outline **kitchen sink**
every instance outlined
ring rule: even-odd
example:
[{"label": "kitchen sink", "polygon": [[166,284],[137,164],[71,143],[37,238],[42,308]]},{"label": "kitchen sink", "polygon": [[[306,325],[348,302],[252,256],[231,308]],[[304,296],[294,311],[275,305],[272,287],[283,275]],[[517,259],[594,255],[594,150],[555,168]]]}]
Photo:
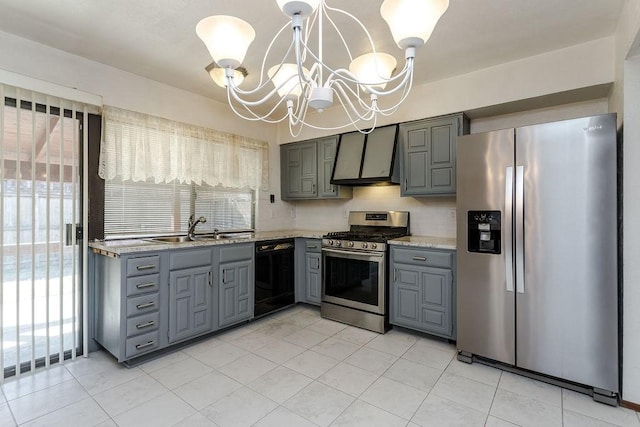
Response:
[{"label": "kitchen sink", "polygon": [[218,234],[202,234],[194,236],[193,240],[186,236],[170,236],[145,239],[150,242],[165,243],[181,243],[193,241],[223,240],[224,239],[244,239],[253,237],[253,233],[222,233]]},{"label": "kitchen sink", "polygon": [[166,237],[161,237],[149,239],[150,240],[155,242],[168,243],[177,243],[188,242],[192,240],[187,236],[168,236]]}]

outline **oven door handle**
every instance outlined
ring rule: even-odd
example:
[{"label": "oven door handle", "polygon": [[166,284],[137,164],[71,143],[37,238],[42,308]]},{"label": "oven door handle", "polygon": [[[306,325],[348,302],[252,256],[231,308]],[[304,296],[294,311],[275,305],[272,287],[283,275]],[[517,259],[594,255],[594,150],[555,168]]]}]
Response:
[{"label": "oven door handle", "polygon": [[346,258],[357,259],[372,258],[383,258],[385,253],[381,252],[371,252],[361,251],[355,252],[333,249],[323,248],[322,252],[339,255]]}]

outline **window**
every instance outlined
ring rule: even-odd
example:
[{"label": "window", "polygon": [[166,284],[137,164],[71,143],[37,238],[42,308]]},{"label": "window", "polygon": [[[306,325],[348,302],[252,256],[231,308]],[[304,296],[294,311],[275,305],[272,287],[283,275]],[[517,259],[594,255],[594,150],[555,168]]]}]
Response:
[{"label": "window", "polygon": [[207,222],[198,226],[198,231],[250,229],[254,227],[255,192],[268,183],[268,143],[134,112],[104,106],[104,136],[101,146],[99,176],[105,179],[105,238],[186,233],[189,215],[206,217]]}]

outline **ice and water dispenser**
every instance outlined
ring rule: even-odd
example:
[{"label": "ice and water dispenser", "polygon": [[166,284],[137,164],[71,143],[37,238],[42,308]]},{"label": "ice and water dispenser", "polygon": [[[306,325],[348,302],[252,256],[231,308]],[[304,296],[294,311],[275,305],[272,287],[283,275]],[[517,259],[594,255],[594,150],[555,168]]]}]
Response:
[{"label": "ice and water dispenser", "polygon": [[468,252],[475,252],[493,254],[501,254],[501,211],[468,211]]}]

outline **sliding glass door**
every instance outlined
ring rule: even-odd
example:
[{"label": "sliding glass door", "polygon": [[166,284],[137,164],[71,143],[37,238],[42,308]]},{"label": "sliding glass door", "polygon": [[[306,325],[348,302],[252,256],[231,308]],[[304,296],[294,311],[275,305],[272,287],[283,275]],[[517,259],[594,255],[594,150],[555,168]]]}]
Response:
[{"label": "sliding glass door", "polygon": [[81,243],[75,237],[80,234],[82,189],[80,178],[81,118],[71,105],[67,106],[59,100],[41,103],[31,99],[26,93],[22,99],[18,90],[16,97],[6,97],[0,84],[2,104],[0,115],[0,242],[1,267],[0,272],[0,365],[3,369],[0,381],[5,377],[24,373],[77,355],[81,347]]}]

